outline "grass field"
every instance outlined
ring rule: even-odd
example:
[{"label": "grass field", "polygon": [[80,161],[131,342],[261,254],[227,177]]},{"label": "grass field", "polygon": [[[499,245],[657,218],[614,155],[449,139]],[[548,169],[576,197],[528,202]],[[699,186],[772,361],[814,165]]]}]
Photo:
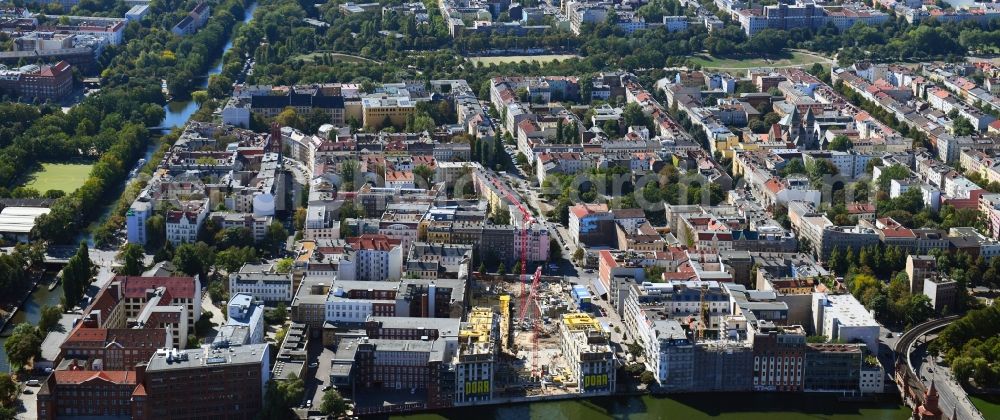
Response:
[{"label": "grass field", "polygon": [[829,61],[817,56],[796,52],[788,52],[778,56],[767,58],[752,58],[736,59],[730,58],[714,57],[708,54],[696,54],[691,59],[692,62],[706,68],[729,69],[741,69],[759,67],[788,67],[810,65],[817,62],[826,64]]},{"label": "grass field", "polygon": [[969,398],[978,410],[982,413],[984,418],[989,419],[1000,419],[1000,396],[989,396],[985,395],[979,396],[970,395]]},{"label": "grass field", "polygon": [[32,188],[44,194],[47,190],[60,190],[70,194],[84,184],[90,173],[93,165],[89,164],[77,164],[43,163],[41,171],[34,172],[28,176],[28,180],[25,186]]},{"label": "grass field", "polygon": [[467,59],[474,63],[480,62],[484,65],[510,63],[517,63],[523,61],[530,62],[534,61],[543,64],[557,60],[565,60],[578,57],[577,55],[569,54],[554,54],[550,55],[516,56],[499,56],[477,57],[468,57]]},{"label": "grass field", "polygon": [[332,56],[335,61],[359,64],[367,62],[376,63],[378,61],[367,59],[367,58],[349,55],[337,53],[319,52],[313,52],[315,53],[304,54],[297,56],[296,59],[301,59],[305,61],[312,62],[318,57],[323,56],[328,54]]}]

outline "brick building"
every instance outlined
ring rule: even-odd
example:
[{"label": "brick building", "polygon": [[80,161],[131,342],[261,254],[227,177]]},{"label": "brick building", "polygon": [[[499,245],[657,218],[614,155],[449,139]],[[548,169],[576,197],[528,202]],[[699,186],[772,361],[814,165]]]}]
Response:
[{"label": "brick building", "polygon": [[209,348],[179,351],[163,349],[157,350],[147,363],[141,363],[130,370],[111,371],[61,370],[53,372],[38,391],[37,418],[49,420],[68,417],[114,417],[141,420],[194,419],[253,419],[262,409],[265,390],[270,377],[269,348],[267,344],[254,344],[225,348]]},{"label": "brick building", "polygon": [[172,340],[167,330],[162,328],[134,329],[118,328],[114,329],[96,328],[89,328],[82,324],[74,329],[60,347],[60,359],[86,359],[86,365],[92,368],[95,361],[100,361],[101,369],[112,371],[131,369],[138,364],[148,362],[158,348],[170,347]]},{"label": "brick building", "polygon": [[753,389],[760,391],[801,391],[803,387],[803,366],[806,349],[806,335],[801,326],[792,326],[778,327],[767,321],[759,321],[752,342],[753,360]]},{"label": "brick building", "polygon": [[159,419],[203,418],[208,419],[253,419],[262,409],[265,390],[270,377],[269,348],[267,344],[253,344],[227,348],[160,351],[151,359],[148,366],[138,368],[137,373],[144,369],[143,377],[149,405],[148,418]]},{"label": "brick building", "polygon": [[148,419],[148,408],[145,390],[135,371],[84,371],[65,370],[53,372],[37,392],[37,418],[43,420],[53,420],[57,418],[85,416],[111,416],[138,419]]},{"label": "brick building", "polygon": [[0,67],[0,92],[8,93],[21,98],[29,99],[58,101],[72,91],[73,83],[72,67],[67,61],[60,61],[52,65],[29,65],[14,69]]}]

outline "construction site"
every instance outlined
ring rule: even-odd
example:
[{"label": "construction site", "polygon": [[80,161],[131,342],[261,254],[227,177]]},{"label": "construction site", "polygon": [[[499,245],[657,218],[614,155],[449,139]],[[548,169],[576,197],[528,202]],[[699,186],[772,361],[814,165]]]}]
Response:
[{"label": "construction site", "polygon": [[607,380],[583,379],[580,366],[592,362],[591,349],[585,349],[582,356],[572,348],[575,341],[571,335],[575,330],[582,330],[589,335],[582,340],[585,346],[591,343],[604,344],[599,359],[614,360],[607,331],[595,318],[586,312],[572,295],[573,287],[560,281],[559,277],[542,278],[540,268],[534,275],[524,276],[522,282],[498,281],[493,283],[488,298],[500,309],[501,321],[500,340],[502,344],[497,369],[497,395],[508,396],[546,396],[576,394],[593,391],[586,390],[604,385],[612,389]]},{"label": "construction site", "polygon": [[528,256],[529,232],[538,221],[520,198],[513,194],[504,183],[494,179],[491,186],[510,203],[506,207],[519,231],[519,270],[515,269],[516,281],[510,282],[506,276],[495,276],[485,290],[489,305],[500,308],[500,356],[497,362],[495,379],[497,396],[522,397],[612,393],[615,386],[615,356],[609,333],[596,318],[584,312],[590,304],[590,294],[566,283],[559,277],[551,277],[546,282],[542,275],[542,266],[537,266],[533,275],[526,272],[531,261]]}]

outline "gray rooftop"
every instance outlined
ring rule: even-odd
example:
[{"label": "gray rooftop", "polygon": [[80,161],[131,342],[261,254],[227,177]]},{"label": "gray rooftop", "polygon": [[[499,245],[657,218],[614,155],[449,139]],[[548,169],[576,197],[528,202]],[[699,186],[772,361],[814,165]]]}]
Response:
[{"label": "gray rooftop", "polygon": [[213,366],[256,364],[269,364],[267,357],[269,349],[267,344],[251,344],[218,349],[211,349],[207,348],[186,350],[166,349],[160,350],[151,358],[147,368],[148,372],[172,370],[198,369]]}]

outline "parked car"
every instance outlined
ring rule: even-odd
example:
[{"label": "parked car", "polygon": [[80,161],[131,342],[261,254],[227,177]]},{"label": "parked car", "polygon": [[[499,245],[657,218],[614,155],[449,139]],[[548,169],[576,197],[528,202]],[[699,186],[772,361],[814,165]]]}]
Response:
[{"label": "parked car", "polygon": [[38,380],[34,379],[26,381],[26,385],[29,386],[36,387],[40,386],[40,382]]},{"label": "parked car", "polygon": [[318,363],[317,362],[313,362],[308,365],[309,368],[316,368],[318,367]]}]

